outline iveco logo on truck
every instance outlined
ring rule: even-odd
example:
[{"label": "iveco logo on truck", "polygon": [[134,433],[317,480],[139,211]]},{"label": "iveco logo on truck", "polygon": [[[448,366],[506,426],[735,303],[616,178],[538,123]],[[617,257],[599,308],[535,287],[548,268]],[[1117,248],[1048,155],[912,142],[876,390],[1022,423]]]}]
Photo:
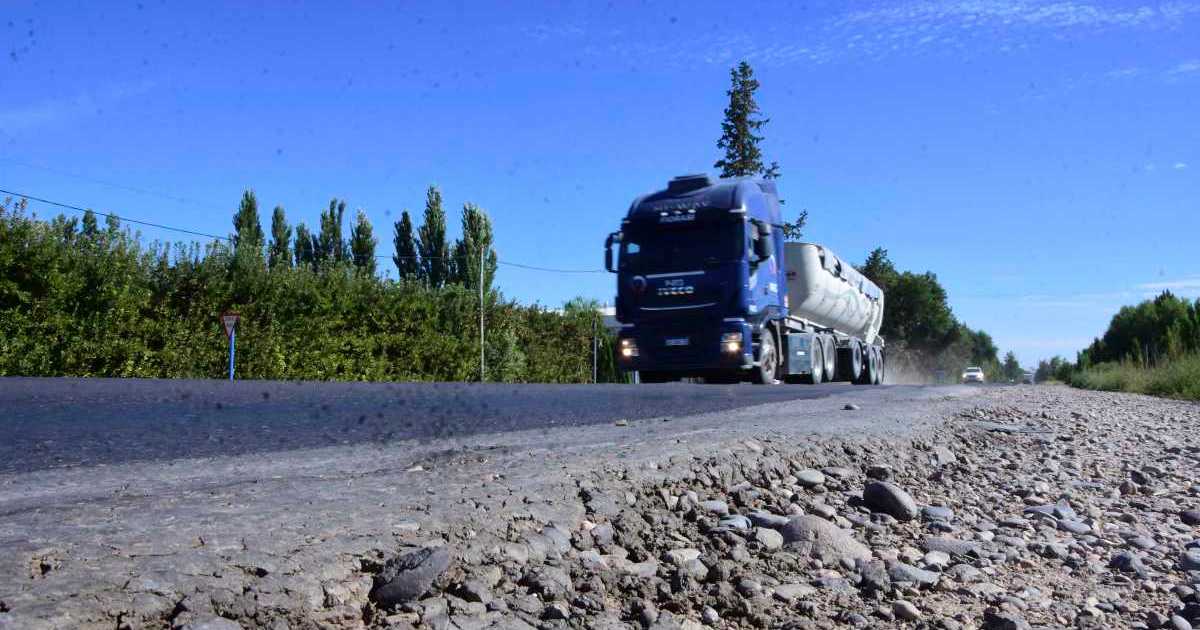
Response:
[{"label": "iveco logo on truck", "polygon": [[660,215],[659,219],[659,223],[674,223],[694,221],[696,216],[695,214],[669,214],[665,215]]}]

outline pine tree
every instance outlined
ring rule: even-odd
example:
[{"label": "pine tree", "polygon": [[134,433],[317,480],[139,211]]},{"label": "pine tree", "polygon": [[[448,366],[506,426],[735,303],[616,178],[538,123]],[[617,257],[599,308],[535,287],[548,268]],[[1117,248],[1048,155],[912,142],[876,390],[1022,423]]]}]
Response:
[{"label": "pine tree", "polygon": [[373,276],[376,270],[375,249],[378,241],[373,235],[373,229],[365,213],[360,209],[357,213],[355,225],[351,228],[350,245],[353,264],[360,273]]},{"label": "pine tree", "polygon": [[418,246],[420,261],[420,276],[426,285],[435,288],[444,286],[448,278],[449,266],[449,246],[446,239],[446,219],[442,204],[441,192],[434,186],[430,186],[427,191],[427,197],[423,221],[418,234]]},{"label": "pine tree", "polygon": [[331,199],[328,210],[321,213],[320,218],[320,231],[314,249],[314,256],[319,263],[325,262],[340,263],[349,260],[349,253],[342,235],[342,228],[346,205],[344,200],[340,201],[336,199]]},{"label": "pine tree", "polygon": [[295,267],[314,267],[316,263],[314,248],[315,239],[305,224],[302,221],[296,228],[294,246]]},{"label": "pine tree", "polygon": [[398,277],[402,281],[418,279],[420,271],[420,267],[417,255],[417,244],[414,236],[412,222],[408,210],[403,210],[400,222],[394,223],[394,246],[395,252],[393,259],[398,271]]},{"label": "pine tree", "polygon": [[724,112],[725,118],[722,124],[722,135],[717,144],[718,148],[724,150],[724,158],[717,161],[713,167],[721,169],[721,177],[743,177],[759,175],[765,179],[779,178],[779,165],[775,161],[768,166],[764,166],[759,144],[764,138],[756,133],[770,120],[765,118],[755,118],[760,112],[754,96],[760,84],[753,76],[753,70],[745,60],[730,71],[731,86],[727,93],[730,102]]},{"label": "pine tree", "polygon": [[480,265],[483,264],[483,286],[485,294],[490,294],[497,264],[497,257],[493,247],[493,235],[490,219],[484,211],[474,204],[468,203],[463,206],[462,217],[462,229],[463,237],[455,242],[454,266],[456,274],[454,281],[463,285],[475,293],[479,292],[480,282]]},{"label": "pine tree", "polygon": [[268,264],[271,269],[291,267],[290,241],[291,241],[292,228],[287,224],[283,207],[278,205],[273,210],[271,232],[272,236],[269,251],[269,257]]},{"label": "pine tree", "polygon": [[232,238],[235,250],[244,245],[253,251],[257,251],[260,256],[265,242],[264,235],[259,217],[256,196],[252,190],[245,190],[238,209],[233,220],[235,231]]}]

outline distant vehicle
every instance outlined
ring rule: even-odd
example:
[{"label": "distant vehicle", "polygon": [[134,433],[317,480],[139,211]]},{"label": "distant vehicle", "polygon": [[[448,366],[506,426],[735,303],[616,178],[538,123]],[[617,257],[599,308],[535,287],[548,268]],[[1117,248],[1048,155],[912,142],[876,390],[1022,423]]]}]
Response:
[{"label": "distant vehicle", "polygon": [[1035,373],[1027,371],[1023,375],[1022,382],[1025,384],[1035,384]]},{"label": "distant vehicle", "polygon": [[605,267],[617,275],[616,319],[622,324],[618,337],[618,367],[623,371],[639,371],[641,383],[649,383],[699,377],[710,383],[749,380],[756,383],[848,381],[864,385],[882,383],[885,371],[885,342],[878,334],[883,317],[884,294],[874,283],[823,245],[785,242],[778,191],[773,180],[714,179],[702,174],[670,179],[666,189],[634,200],[618,231],[608,236],[605,248]]},{"label": "distant vehicle", "polygon": [[976,366],[973,366],[966,368],[961,377],[962,383],[985,383],[985,377],[982,368]]}]

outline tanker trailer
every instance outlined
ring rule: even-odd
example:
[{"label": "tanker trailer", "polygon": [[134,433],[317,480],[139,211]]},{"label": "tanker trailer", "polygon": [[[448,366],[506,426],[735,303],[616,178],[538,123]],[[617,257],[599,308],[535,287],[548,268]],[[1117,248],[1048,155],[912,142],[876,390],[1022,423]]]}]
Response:
[{"label": "tanker trailer", "polygon": [[747,178],[714,180],[705,175],[688,175],[671,179],[666,189],[636,198],[621,223],[621,229],[609,235],[605,253],[605,268],[617,275],[616,318],[621,324],[617,343],[618,367],[639,374],[642,383],[661,382],[687,377],[727,383],[747,379],[757,383],[847,381],[863,384],[880,384],[884,371],[884,344],[878,333],[883,313],[883,294],[876,286],[826,248],[809,243],[784,243],[778,195],[774,182]]}]

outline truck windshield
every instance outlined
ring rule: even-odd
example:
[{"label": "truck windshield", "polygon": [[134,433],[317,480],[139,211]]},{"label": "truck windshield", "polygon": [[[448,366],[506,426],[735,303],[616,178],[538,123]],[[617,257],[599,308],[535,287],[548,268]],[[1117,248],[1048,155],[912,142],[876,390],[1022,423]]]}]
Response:
[{"label": "truck windshield", "polygon": [[633,227],[625,232],[622,243],[620,265],[622,270],[638,273],[661,273],[702,269],[707,264],[738,260],[742,256],[743,244],[743,226],[741,222],[724,222],[720,223],[698,223],[691,225],[651,226],[644,228]]}]

